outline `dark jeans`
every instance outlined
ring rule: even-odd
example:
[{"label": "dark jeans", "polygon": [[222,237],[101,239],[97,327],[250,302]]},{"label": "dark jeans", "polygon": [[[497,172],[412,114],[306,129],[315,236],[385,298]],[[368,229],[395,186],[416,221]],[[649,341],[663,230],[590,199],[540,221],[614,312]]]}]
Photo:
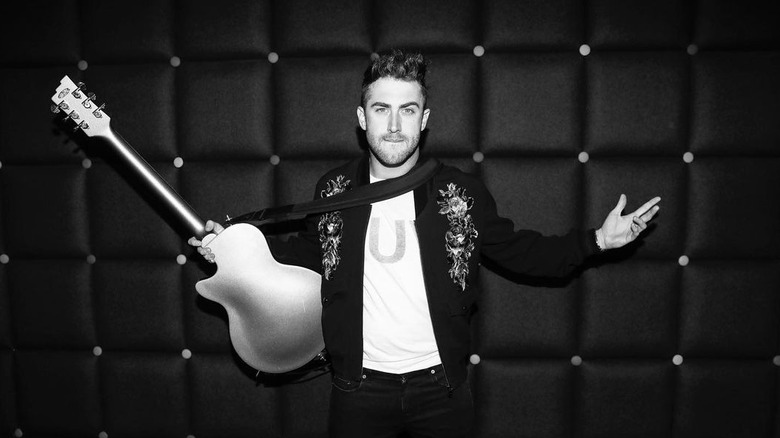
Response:
[{"label": "dark jeans", "polygon": [[438,366],[405,374],[391,374],[365,369],[362,382],[349,384],[337,376],[333,377],[330,401],[329,431],[332,438],[394,438],[405,431],[410,437],[450,438],[470,436],[474,415],[472,396],[467,382],[452,390],[448,389],[442,366]]}]

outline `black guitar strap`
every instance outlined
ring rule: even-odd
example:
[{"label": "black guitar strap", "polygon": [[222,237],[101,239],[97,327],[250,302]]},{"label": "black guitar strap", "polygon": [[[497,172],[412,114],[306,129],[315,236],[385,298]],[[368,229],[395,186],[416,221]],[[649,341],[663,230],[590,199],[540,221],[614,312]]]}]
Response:
[{"label": "black guitar strap", "polygon": [[270,208],[244,214],[226,221],[227,224],[248,223],[257,226],[273,222],[278,222],[303,218],[307,215],[345,209],[360,205],[364,205],[388,199],[412,190],[429,180],[439,169],[443,165],[434,159],[429,159],[417,166],[404,176],[361,186],[332,196],[303,203]]}]

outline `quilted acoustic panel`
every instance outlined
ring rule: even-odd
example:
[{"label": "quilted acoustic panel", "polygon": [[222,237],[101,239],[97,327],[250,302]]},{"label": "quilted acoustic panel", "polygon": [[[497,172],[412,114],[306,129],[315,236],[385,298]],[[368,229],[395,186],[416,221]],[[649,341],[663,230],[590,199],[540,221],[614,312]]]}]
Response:
[{"label": "quilted acoustic panel", "polygon": [[[363,71],[374,54],[400,46],[422,51],[430,60],[430,122],[424,138],[423,152],[483,178],[504,214],[521,227],[558,235],[574,227],[597,227],[624,193],[629,213],[655,194],[663,197],[661,212],[639,243],[592,260],[565,280],[509,275],[486,261],[479,280],[483,289],[474,318],[470,376],[476,411],[475,437],[780,437],[780,93],[780,2],[766,1],[475,0],[397,1],[304,0],[156,1],[37,0],[7,4],[0,32],[0,295],[0,437],[325,437],[330,386],[328,375],[309,374],[301,383],[257,374],[231,348],[225,309],[195,293],[194,283],[215,273],[185,242],[190,233],[100,144],[89,140],[48,110],[50,97],[63,74],[85,82],[112,118],[112,125],[202,217],[219,220],[256,209],[311,199],[315,182],[324,171],[360,153],[365,144],[355,118]],[[300,229],[298,222],[264,229],[282,239]]]}]

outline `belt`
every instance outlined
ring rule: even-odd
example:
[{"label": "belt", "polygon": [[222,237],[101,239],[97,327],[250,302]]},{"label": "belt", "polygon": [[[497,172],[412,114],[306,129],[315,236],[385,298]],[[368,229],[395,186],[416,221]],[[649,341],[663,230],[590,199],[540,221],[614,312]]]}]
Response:
[{"label": "belt", "polygon": [[364,368],[362,378],[365,379],[370,376],[371,377],[386,380],[396,381],[404,383],[409,379],[425,375],[435,375],[444,372],[443,365],[439,364],[431,367],[400,374],[390,373]]}]

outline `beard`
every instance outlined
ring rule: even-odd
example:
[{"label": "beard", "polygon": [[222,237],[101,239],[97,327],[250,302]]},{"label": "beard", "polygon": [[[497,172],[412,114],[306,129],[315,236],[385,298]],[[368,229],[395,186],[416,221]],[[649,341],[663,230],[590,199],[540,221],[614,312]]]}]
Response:
[{"label": "beard", "polygon": [[410,137],[399,133],[394,134],[388,133],[380,135],[367,135],[367,140],[371,154],[385,167],[397,167],[403,165],[417,152],[420,135]]}]

